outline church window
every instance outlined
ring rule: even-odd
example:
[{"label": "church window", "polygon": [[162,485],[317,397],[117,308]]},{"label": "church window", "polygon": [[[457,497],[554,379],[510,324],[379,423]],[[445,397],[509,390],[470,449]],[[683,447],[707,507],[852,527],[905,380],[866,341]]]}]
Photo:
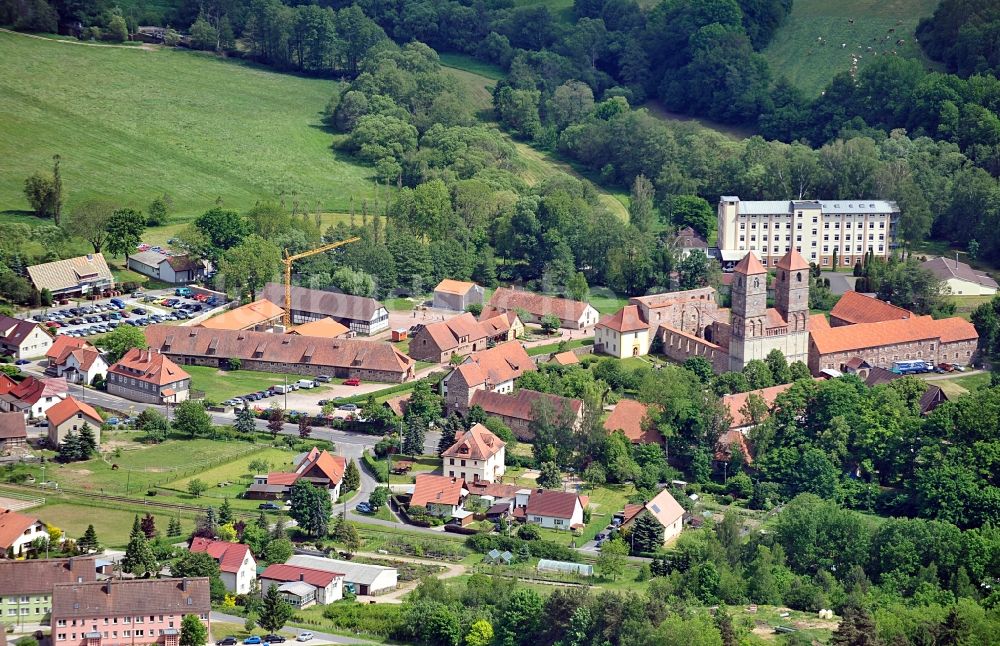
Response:
[{"label": "church window", "polygon": [[802,282],[802,274],[803,273],[799,272],[797,274],[797,282]]},{"label": "church window", "polygon": [[755,277],[753,286],[756,290],[757,289],[760,287],[760,282],[759,278]]}]

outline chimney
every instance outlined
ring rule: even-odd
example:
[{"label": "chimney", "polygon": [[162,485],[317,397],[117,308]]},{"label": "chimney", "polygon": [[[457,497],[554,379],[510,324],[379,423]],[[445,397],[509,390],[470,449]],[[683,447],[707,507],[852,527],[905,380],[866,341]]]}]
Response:
[{"label": "chimney", "polygon": [[181,580],[181,590],[185,592],[189,589],[188,588],[189,582],[187,578],[185,578]]},{"label": "chimney", "polygon": [[299,572],[299,580],[300,582],[304,582],[304,573]]},{"label": "chimney", "polygon": [[108,579],[105,584],[104,588],[104,592],[109,595],[111,594],[112,588],[112,579]]}]

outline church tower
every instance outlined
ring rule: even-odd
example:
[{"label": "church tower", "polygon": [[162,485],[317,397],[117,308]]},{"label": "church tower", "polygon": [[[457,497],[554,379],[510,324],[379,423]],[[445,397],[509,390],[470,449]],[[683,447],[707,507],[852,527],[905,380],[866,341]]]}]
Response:
[{"label": "church tower", "polygon": [[746,256],[736,265],[731,290],[731,334],[729,346],[730,370],[741,371],[747,362],[757,357],[758,352],[753,349],[762,344],[764,339],[767,320],[767,272],[753,252],[748,252]]},{"label": "church tower", "polygon": [[775,308],[787,324],[787,338],[785,339],[783,351],[788,362],[800,361],[808,363],[809,282],[809,265],[797,251],[791,250],[777,263],[777,275],[775,283]]}]

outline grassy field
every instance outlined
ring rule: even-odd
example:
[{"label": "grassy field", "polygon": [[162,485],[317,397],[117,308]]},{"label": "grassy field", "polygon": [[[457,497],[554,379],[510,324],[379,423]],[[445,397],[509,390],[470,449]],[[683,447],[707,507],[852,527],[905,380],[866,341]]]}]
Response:
[{"label": "grassy field", "polygon": [[[138,510],[129,510],[104,507],[91,507],[65,502],[57,502],[31,510],[41,519],[64,530],[68,536],[75,539],[81,537],[89,524],[93,524],[99,540],[104,547],[123,547],[127,544],[134,517]],[[169,510],[150,508],[150,512],[155,518],[157,528],[164,534],[173,515]],[[186,535],[194,530],[194,520],[184,515],[180,515],[182,530]]]},{"label": "grassy field", "polygon": [[[919,59],[928,64],[914,39],[914,30],[920,19],[931,14],[938,3],[934,0],[840,0],[833,2],[826,0],[796,0],[785,25],[780,28],[764,52],[776,76],[785,75],[811,98],[819,93],[836,73],[851,70],[853,56],[860,56],[857,65],[862,68],[878,57],[892,54]],[[906,42],[897,45],[901,39]]]},{"label": "grassy field", "polygon": [[187,51],[79,46],[0,32],[0,211],[27,209],[22,192],[24,178],[37,170],[49,170],[53,154],[60,154],[68,207],[88,197],[104,196],[143,207],[154,197],[168,192],[174,199],[174,212],[183,219],[211,207],[219,196],[227,207],[246,208],[263,198],[280,198],[327,211],[347,211],[351,197],[373,199],[375,189],[368,170],[331,150],[332,135],[321,125],[320,115],[335,86],[332,81],[301,78]]},{"label": "grassy field", "polygon": [[[286,377],[289,383],[298,381],[299,376],[274,373],[244,370],[232,371],[223,371],[213,367],[203,366],[184,366],[184,370],[190,374],[192,378],[191,389],[204,391],[206,399],[215,402],[221,402],[231,398],[262,390],[274,385],[284,383]],[[309,391],[318,395],[324,392],[328,389],[320,386]],[[263,407],[268,406],[271,401],[279,401],[279,399],[272,399],[259,403]]]},{"label": "grassy field", "polygon": [[[268,448],[183,478],[163,484],[170,492],[161,491],[157,497],[157,501],[175,502],[183,504],[190,504],[220,506],[227,497],[233,507],[239,509],[256,510],[260,501],[238,498],[252,481],[253,474],[248,466],[251,461],[262,460],[269,462],[271,471],[287,471],[293,469],[294,452],[272,448]],[[189,482],[196,478],[207,484],[209,488],[197,499],[186,493],[173,492],[186,492]],[[218,485],[228,483],[224,486]]]}]

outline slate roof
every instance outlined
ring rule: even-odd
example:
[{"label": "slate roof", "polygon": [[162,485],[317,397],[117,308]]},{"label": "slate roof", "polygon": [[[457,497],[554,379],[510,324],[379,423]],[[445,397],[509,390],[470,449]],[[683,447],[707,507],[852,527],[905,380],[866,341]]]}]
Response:
[{"label": "slate roof", "polygon": [[[0,559],[0,587],[6,594],[17,595],[50,594],[54,585],[58,583],[91,582],[96,580],[96,557],[90,556],[76,556],[78,557],[29,560],[10,560]],[[0,627],[0,635],[4,631]]]},{"label": "slate roof", "polygon": [[222,330],[213,330],[204,328],[151,325],[144,330],[150,348],[169,354],[203,357],[265,361],[280,363],[364,369],[405,374],[414,362],[387,342],[356,339],[329,339],[288,334],[282,335],[265,332]]},{"label": "slate roof", "polygon": [[469,431],[462,433],[456,433],[456,442],[442,453],[442,457],[449,457],[478,460],[486,460],[495,455],[504,448],[505,443],[482,424],[475,423]]},{"label": "slate roof", "polygon": [[984,272],[974,270],[970,265],[942,257],[938,257],[922,263],[922,267],[930,271],[938,279],[944,281],[952,278],[974,283],[989,288],[998,289],[998,282]]},{"label": "slate roof", "polygon": [[649,324],[643,320],[641,313],[637,305],[627,305],[615,313],[607,315],[601,318],[598,324],[599,327],[606,327],[619,333],[625,333],[649,329]]},{"label": "slate roof", "polygon": [[962,341],[972,341],[978,339],[978,334],[971,323],[957,317],[936,320],[929,316],[916,316],[908,319],[885,321],[811,330],[811,339],[820,355],[865,349],[926,340],[938,339],[943,343]]},{"label": "slate roof", "polygon": [[664,436],[647,422],[644,428],[644,422],[647,418],[649,408],[647,405],[631,399],[622,399],[616,405],[614,409],[602,425],[610,433],[620,429],[632,443],[649,443],[664,444]]},{"label": "slate roof", "polygon": [[23,413],[17,411],[13,412],[0,412],[0,440],[21,439],[26,439],[27,437],[25,417]]},{"label": "slate roof", "polygon": [[837,318],[852,324],[867,323],[914,318],[914,314],[907,310],[855,291],[847,291],[838,301],[830,312],[831,317]]},{"label": "slate roof", "polygon": [[203,328],[226,330],[242,330],[254,327],[282,317],[284,313],[283,309],[274,303],[266,299],[260,299],[251,303],[230,310],[202,322],[198,325]]},{"label": "slate roof", "polygon": [[420,474],[415,477],[414,491],[409,505],[426,507],[429,503],[454,506],[460,504],[464,489],[464,479],[440,475],[428,474]]},{"label": "slate roof", "polygon": [[580,498],[576,493],[542,489],[534,489],[529,497],[526,509],[527,516],[538,516],[565,519],[571,519]]},{"label": "slate roof", "polygon": [[12,546],[15,540],[19,537],[40,519],[29,516],[10,510],[0,508],[0,549],[6,550]]},{"label": "slate roof", "polygon": [[109,367],[109,373],[114,373],[158,386],[162,386],[175,383],[190,378],[190,375],[178,366],[167,356],[152,349],[132,348],[116,363]]},{"label": "slate roof", "polygon": [[584,302],[554,297],[508,288],[500,287],[495,290],[490,299],[489,304],[492,308],[500,310],[523,310],[537,317],[548,315],[554,315],[562,320],[578,321],[583,315],[589,305]]},{"label": "slate roof", "polygon": [[53,587],[52,602],[52,618],[66,619],[94,617],[163,614],[208,614],[211,610],[208,577],[182,579],[156,579],[110,580],[88,583],[57,584]]},{"label": "slate roof", "polygon": [[37,290],[48,289],[52,292],[63,291],[77,287],[82,282],[92,283],[102,280],[113,283],[113,276],[102,253],[96,253],[78,257],[30,266],[26,269]]},{"label": "slate roof", "polygon": [[250,550],[248,546],[243,544],[214,540],[202,537],[195,537],[192,541],[189,551],[193,553],[207,553],[219,563],[219,567],[222,572],[237,573]]},{"label": "slate roof", "polygon": [[[384,309],[383,305],[375,299],[301,287],[293,285],[291,289],[291,310],[314,313],[322,317],[328,316],[333,318],[368,322],[375,318],[380,309]],[[261,294],[262,298],[284,305],[285,300],[284,285],[277,283],[268,283]]]}]

